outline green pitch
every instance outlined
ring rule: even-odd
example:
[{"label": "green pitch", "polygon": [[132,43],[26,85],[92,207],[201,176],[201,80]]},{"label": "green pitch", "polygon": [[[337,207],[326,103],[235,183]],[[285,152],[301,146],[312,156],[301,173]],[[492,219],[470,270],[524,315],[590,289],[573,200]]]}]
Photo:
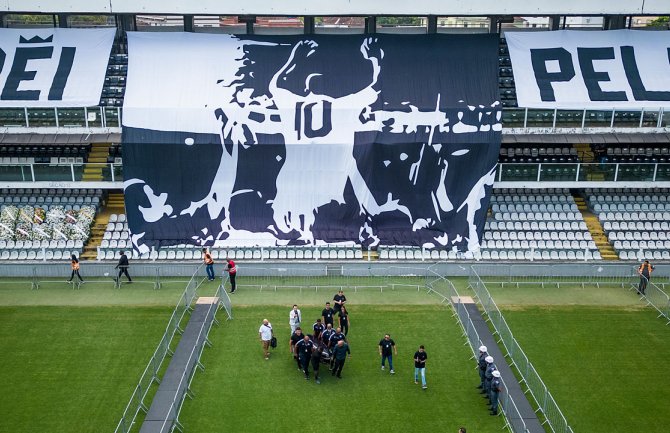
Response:
[{"label": "green pitch", "polygon": [[556,400],[575,432],[604,433],[638,431],[655,432],[668,431],[667,402],[670,397],[670,389],[667,385],[666,361],[670,356],[670,330],[661,319],[656,319],[656,311],[644,305],[634,293],[618,287],[597,287],[561,286],[561,290],[529,286],[499,288],[489,287],[515,336]]},{"label": "green pitch", "polygon": [[[296,428],[293,414],[304,412],[308,419],[300,431],[323,431],[331,428],[333,421],[323,414],[329,406],[341,408],[343,427],[350,431],[375,431],[382,421],[385,431],[455,431],[461,424],[475,431],[500,431],[503,419],[489,416],[486,406],[475,389],[478,378],[458,324],[437,298],[413,287],[414,281],[405,287],[346,290],[350,305],[352,358],[348,360],[340,382],[326,374],[321,385],[304,380],[288,353],[288,312],[293,302],[301,306],[304,318],[310,325],[334,292],[330,289],[301,289],[242,287],[233,297],[235,319],[212,329],[212,347],[205,350],[202,361],[207,371],[197,373],[193,385],[195,400],[187,400],[181,415],[188,432],[235,431],[262,431],[293,432]],[[31,291],[28,286],[0,285],[0,350],[4,357],[0,378],[7,386],[0,398],[0,430],[48,433],[113,431],[141,373],[154,350],[185,283],[166,280],[158,292],[148,284],[123,285],[118,291],[105,279],[85,284],[79,291],[59,282],[40,285],[40,290]],[[257,330],[264,316],[274,323],[281,344],[268,362],[262,358]],[[395,376],[380,370],[377,342],[388,331],[398,344],[399,353],[395,358]],[[425,345],[430,357],[427,370],[428,390],[414,384],[412,355],[420,343]],[[217,285],[208,282],[199,294],[212,295]],[[267,410],[267,416],[259,416],[259,406]],[[370,279],[377,287],[382,279]]]}]

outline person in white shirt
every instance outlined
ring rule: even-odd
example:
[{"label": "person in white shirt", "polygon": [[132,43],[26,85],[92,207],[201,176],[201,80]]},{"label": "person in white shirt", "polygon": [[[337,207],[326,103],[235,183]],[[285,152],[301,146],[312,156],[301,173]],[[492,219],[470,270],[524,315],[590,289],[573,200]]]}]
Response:
[{"label": "person in white shirt", "polygon": [[291,334],[295,333],[296,328],[300,327],[301,325],[301,311],[299,310],[297,305],[293,305],[293,307],[289,315],[289,322],[291,329]]},{"label": "person in white shirt", "polygon": [[262,344],[263,349],[264,353],[265,359],[268,360],[270,355],[269,348],[271,340],[273,336],[273,331],[272,326],[267,319],[263,319],[263,322],[259,329],[259,338]]}]

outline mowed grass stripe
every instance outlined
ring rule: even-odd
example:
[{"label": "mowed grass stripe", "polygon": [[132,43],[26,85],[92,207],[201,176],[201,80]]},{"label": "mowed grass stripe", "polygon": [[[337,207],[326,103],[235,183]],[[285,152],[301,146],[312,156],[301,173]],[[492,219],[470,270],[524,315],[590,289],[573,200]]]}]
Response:
[{"label": "mowed grass stripe", "polygon": [[639,308],[600,308],[584,306],[544,306],[502,311],[514,334],[561,408],[575,432],[606,433],[636,431],[659,432],[668,431],[667,402],[670,397],[670,388],[667,384],[666,360],[670,358],[670,332],[651,310]]},{"label": "mowed grass stripe", "polygon": [[113,431],[142,372],[163,332],[171,310],[164,307],[144,308],[0,307],[0,352],[2,356],[0,375],[3,391],[0,395],[0,432],[40,433],[87,432]]},{"label": "mowed grass stripe", "polygon": [[[323,382],[317,386],[312,379],[306,381],[289,353],[288,344],[289,333],[288,316],[290,305],[282,307],[270,306],[235,307],[235,319],[213,329],[211,336],[213,347],[205,350],[202,360],[207,370],[198,373],[193,383],[194,399],[185,402],[181,418],[188,432],[232,431],[237,432],[275,431],[280,432],[321,432],[330,430],[356,432],[456,431],[463,424],[473,431],[499,431],[503,425],[502,418],[490,417],[485,403],[475,388],[479,380],[470,351],[465,345],[459,326],[442,305],[361,305],[352,303],[350,307],[352,358],[346,361],[342,380],[331,377],[327,368],[322,367]],[[398,355],[394,357],[396,373],[393,377],[387,371],[381,371],[377,344],[385,332],[389,332],[398,345]],[[262,318],[268,318],[275,328],[280,343],[268,362],[263,358],[257,332]],[[413,383],[413,355],[419,344],[424,344],[429,355],[427,370],[428,391]],[[310,326],[318,316],[321,307],[303,307],[304,322]],[[301,298],[294,296],[295,303],[302,304]]]}]

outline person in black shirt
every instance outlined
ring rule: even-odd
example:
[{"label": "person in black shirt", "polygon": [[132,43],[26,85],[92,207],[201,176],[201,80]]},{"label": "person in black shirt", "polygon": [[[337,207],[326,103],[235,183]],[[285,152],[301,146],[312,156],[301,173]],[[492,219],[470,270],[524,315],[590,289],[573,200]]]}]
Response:
[{"label": "person in black shirt", "polygon": [[390,374],[394,374],[393,362],[392,357],[394,351],[397,356],[397,349],[394,340],[390,338],[390,334],[385,334],[383,339],[379,343],[379,351],[381,358],[381,370],[385,370],[385,363],[386,359],[388,359],[390,371]]},{"label": "person in black shirt", "polygon": [[300,327],[298,327],[292,335],[291,335],[289,343],[290,343],[290,352],[296,360],[298,365],[298,368],[302,370],[299,358],[297,352],[295,348],[295,345],[304,338],[302,331]]},{"label": "person in black shirt", "polygon": [[339,318],[339,324],[341,329],[342,329],[345,336],[348,334],[350,323],[348,312],[344,304],[338,314]]},{"label": "person in black shirt", "polygon": [[317,384],[320,384],[319,373],[321,357],[321,346],[316,341],[313,345],[313,348],[311,356],[311,361],[312,367],[314,371],[314,377]]},{"label": "person in black shirt", "polygon": [[332,328],[332,324],[327,324],[325,329],[321,334],[320,338],[322,342],[327,346],[325,347],[329,347],[330,339],[330,338],[334,333],[335,332]]},{"label": "person in black shirt", "polygon": [[295,349],[298,356],[299,365],[302,369],[305,375],[305,380],[309,380],[309,366],[314,346],[308,335],[304,335],[302,340],[298,341],[295,345]]},{"label": "person in black shirt", "polygon": [[343,340],[339,340],[333,350],[333,354],[332,358],[335,360],[334,366],[331,374],[341,379],[341,373],[348,354],[349,358],[351,355],[350,349],[348,344]]},{"label": "person in black shirt", "polygon": [[117,283],[119,282],[122,275],[125,274],[128,279],[128,283],[132,283],[132,279],[128,273],[129,262],[125,252],[122,252],[117,265],[114,269],[119,269],[119,272],[117,278]]},{"label": "person in black shirt", "polygon": [[415,371],[415,384],[419,384],[418,383],[419,374],[421,377],[422,383],[422,387],[425,391],[427,388],[425,376],[425,369],[426,363],[428,356],[423,345],[420,345],[418,351],[414,353]]},{"label": "person in black shirt", "polygon": [[325,328],[321,321],[321,319],[317,319],[313,326],[313,334],[315,339],[319,341],[321,333],[323,332]]},{"label": "person in black shirt", "polygon": [[342,306],[344,306],[346,302],[346,297],[343,293],[343,290],[339,290],[337,294],[333,297],[334,303],[334,308],[335,312],[339,312]]},{"label": "person in black shirt", "polygon": [[334,317],[335,311],[331,306],[330,302],[326,302],[325,308],[322,311],[322,317],[324,325],[329,325],[334,326]]},{"label": "person in black shirt", "polygon": [[[331,351],[332,352],[341,340],[346,342],[346,338],[344,334],[341,332],[341,328],[338,327],[334,333],[330,336],[329,341],[329,347]],[[334,367],[335,362],[335,358],[333,355],[331,358],[330,369],[332,370]]]}]

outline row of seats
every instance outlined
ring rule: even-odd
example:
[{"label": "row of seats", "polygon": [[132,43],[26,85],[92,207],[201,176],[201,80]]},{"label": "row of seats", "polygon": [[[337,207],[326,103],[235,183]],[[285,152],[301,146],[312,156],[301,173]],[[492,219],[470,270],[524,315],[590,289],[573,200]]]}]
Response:
[{"label": "row of seats", "polygon": [[0,251],[5,249],[10,250],[14,249],[18,250],[43,249],[77,249],[79,250],[83,248],[83,240],[52,240],[32,241],[28,240],[26,241],[0,240]]},{"label": "row of seats", "polygon": [[619,252],[619,256],[621,260],[633,260],[638,262],[644,260],[670,260],[670,252],[666,250],[667,251],[651,250],[630,250],[626,251],[624,250]]},{"label": "row of seats", "polygon": [[624,230],[636,232],[638,231],[646,233],[653,232],[657,232],[654,234],[663,233],[668,230],[670,230],[668,221],[652,221],[654,222],[646,221],[605,221],[603,224],[603,229],[608,232],[613,230],[615,231]]},{"label": "row of seats", "polygon": [[593,240],[562,240],[547,238],[536,240],[483,240],[481,244],[481,249],[496,249],[500,250],[505,249],[519,249],[560,250],[566,249],[581,250],[589,249],[594,250],[598,248]]},{"label": "row of seats", "polygon": [[610,194],[602,195],[589,195],[588,198],[589,202],[602,205],[613,203],[617,204],[620,203],[636,203],[640,204],[665,203],[670,202],[668,195],[665,191],[660,191],[659,194],[649,195],[648,193],[644,195],[614,195]]},{"label": "row of seats", "polygon": [[551,192],[543,194],[531,193],[528,195],[522,192],[517,193],[515,189],[498,189],[500,190],[495,190],[491,198],[492,203],[561,203],[569,202],[574,204],[574,200],[571,197],[567,195],[567,191],[563,191]]},{"label": "row of seats", "polygon": [[6,145],[0,146],[0,163],[5,164],[38,163],[59,163],[63,157],[66,163],[71,159],[74,164],[75,161],[86,162],[90,149],[90,144],[63,144],[41,145]]},{"label": "row of seats", "polygon": [[612,222],[631,221],[670,221],[670,212],[653,212],[600,212],[599,217],[602,222],[608,221]]},{"label": "row of seats", "polygon": [[490,230],[522,231],[555,231],[567,230],[576,231],[586,231],[585,235],[588,234],[587,227],[584,221],[517,221],[487,221],[485,224],[485,233]]},{"label": "row of seats", "polygon": [[595,203],[592,209],[596,212],[640,212],[638,211],[646,212],[650,211],[654,212],[659,211],[663,212],[666,211],[670,211],[670,203],[663,202],[655,203],[634,203]]},{"label": "row of seats", "polygon": [[[347,260],[362,259],[362,252],[360,248],[333,247],[311,248],[306,247],[286,248],[279,247],[275,248],[263,248],[255,247],[244,249],[232,249],[220,252],[216,250],[212,250],[212,258],[217,261],[226,257],[239,260],[320,260]],[[141,260],[201,260],[202,256],[200,251],[192,249],[172,249],[168,248],[139,255],[133,250],[133,258]],[[107,249],[99,248],[97,260],[117,260],[120,256],[122,249]]]},{"label": "row of seats", "polygon": [[598,251],[584,250],[570,250],[550,251],[546,250],[542,251],[537,250],[533,251],[523,250],[504,250],[500,251],[495,250],[491,251],[482,251],[481,256],[481,260],[523,260],[528,261],[553,260],[551,261],[560,260],[566,261],[575,260],[601,260],[602,258]]},{"label": "row of seats", "polygon": [[510,204],[506,203],[498,204],[493,204],[492,207],[493,212],[538,212],[578,212],[577,204],[564,202],[565,203],[532,203],[534,204],[526,203],[516,203]]},{"label": "row of seats", "polygon": [[591,233],[579,228],[575,230],[565,231],[547,231],[543,230],[531,231],[485,231],[483,235],[484,240],[538,240],[542,239],[561,240],[592,240]]},{"label": "row of seats", "polygon": [[667,146],[661,147],[637,147],[629,145],[608,144],[606,151],[607,156],[639,156],[670,155],[670,150]]},{"label": "row of seats", "polygon": [[666,240],[660,240],[656,241],[652,240],[639,240],[641,241],[633,240],[632,241],[626,240],[622,241],[616,240],[618,241],[614,241],[613,245],[616,250],[629,250],[631,249],[636,250],[640,249],[647,250],[666,250],[670,251],[670,241]]},{"label": "row of seats", "polygon": [[582,215],[578,212],[527,212],[499,212],[495,214],[495,220],[500,221],[578,221],[582,220]]},{"label": "row of seats", "polygon": [[[627,229],[615,229],[613,228],[605,231],[609,232],[608,238],[610,242],[628,240],[628,241],[639,240],[649,241],[650,240],[662,240],[660,241],[670,240],[670,231],[668,231],[668,223],[664,222],[666,229],[665,231],[649,231],[647,230],[639,231]],[[626,231],[614,231],[616,230],[628,230]]]},{"label": "row of seats", "polygon": [[98,205],[100,201],[99,197],[83,196],[60,197],[28,196],[16,196],[12,197],[8,196],[0,196],[0,204],[9,205],[63,205],[67,204],[92,205]]},{"label": "row of seats", "polygon": [[39,261],[44,260],[69,260],[72,254],[80,255],[81,251],[79,250],[10,250],[3,250],[0,254],[0,260],[18,261],[31,260],[35,260]]}]

